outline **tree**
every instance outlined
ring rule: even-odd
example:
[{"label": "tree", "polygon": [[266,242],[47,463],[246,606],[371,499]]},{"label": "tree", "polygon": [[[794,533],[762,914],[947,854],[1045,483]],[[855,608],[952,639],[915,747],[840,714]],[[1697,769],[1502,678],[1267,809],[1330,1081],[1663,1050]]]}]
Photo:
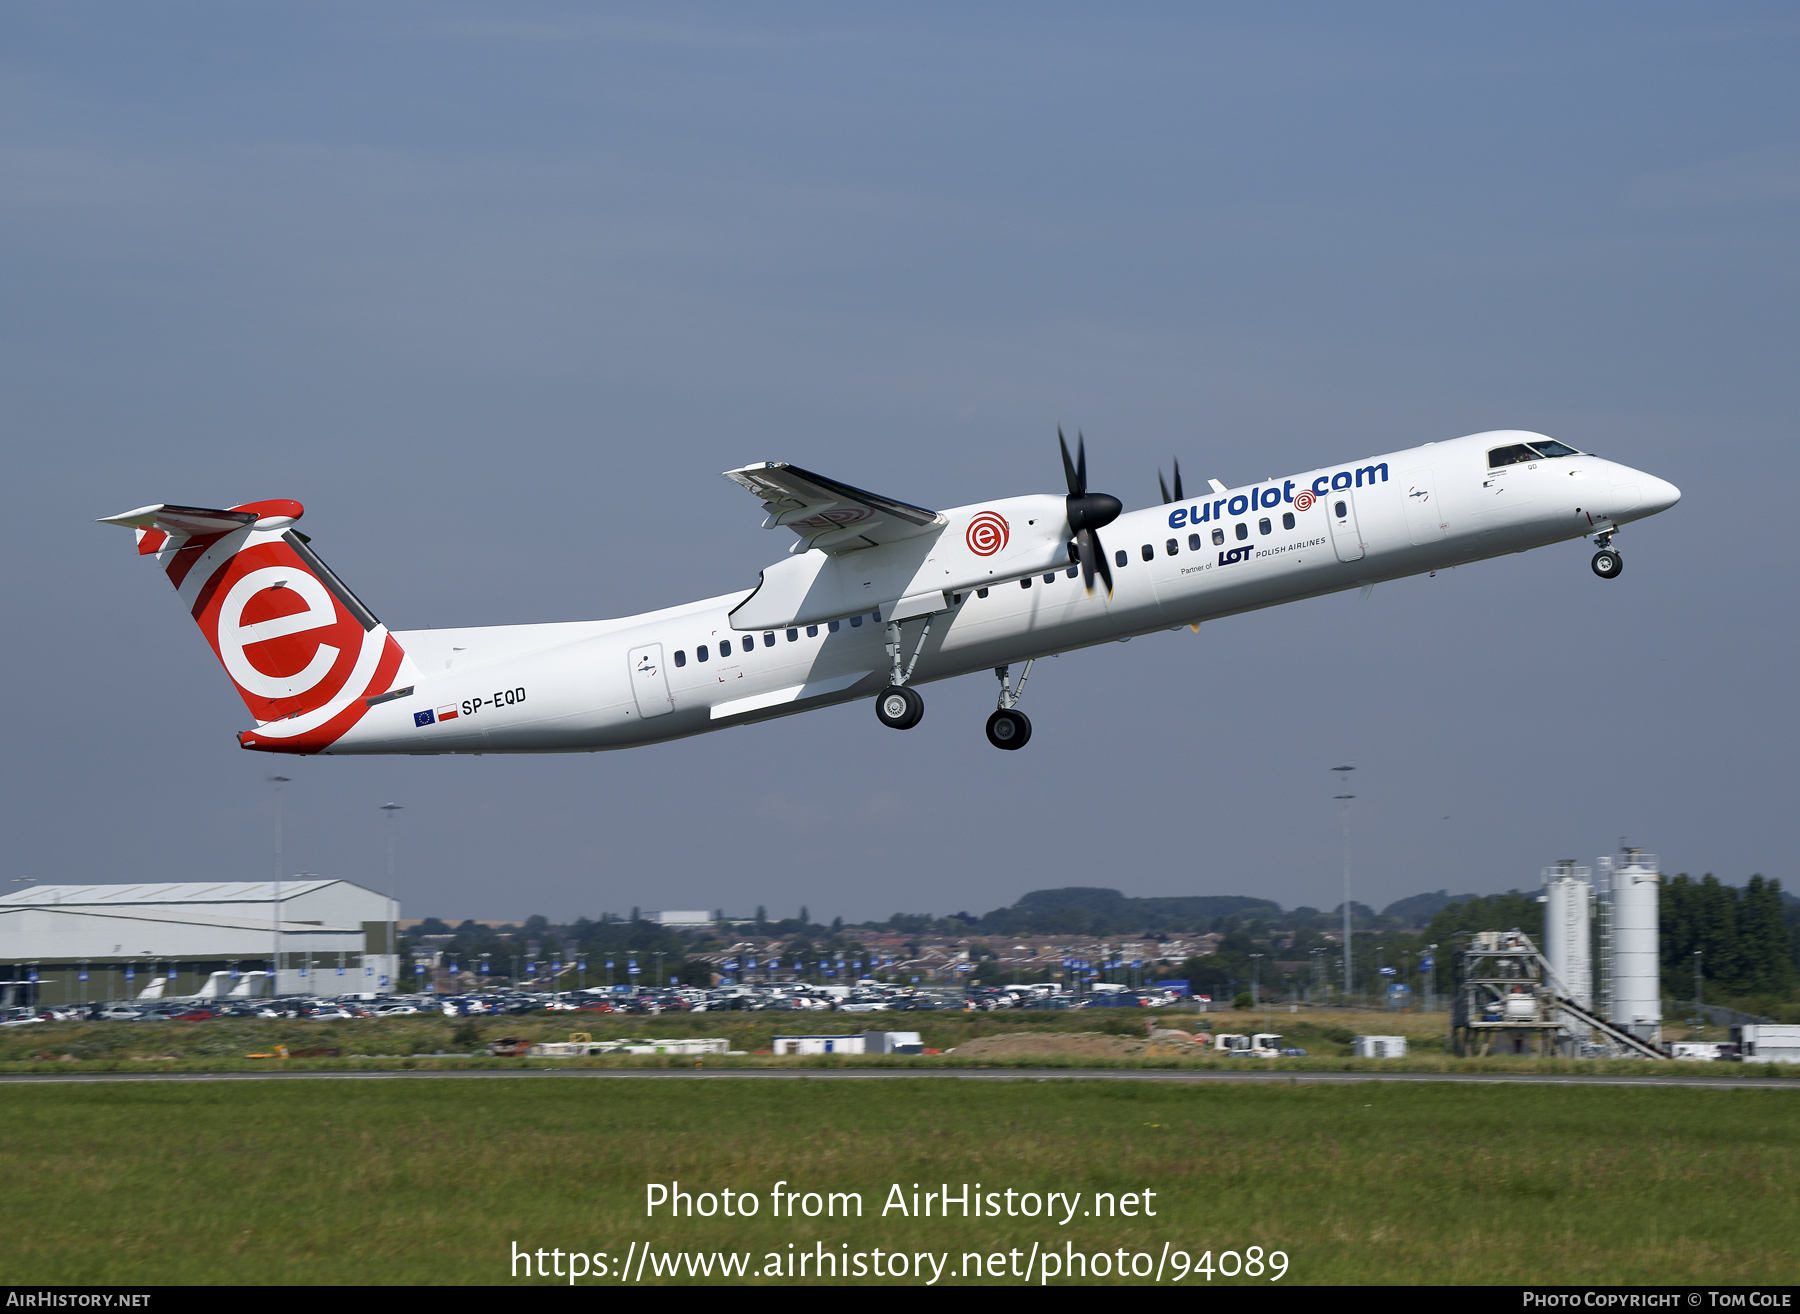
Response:
[{"label": "tree", "polygon": [[799,921],[804,925],[810,926],[812,924],[808,907],[802,904],[799,911]]},{"label": "tree", "polygon": [[1796,977],[1782,901],[1779,880],[1769,880],[1758,874],[1752,876],[1744,890],[1743,905],[1739,920],[1739,952],[1745,993],[1787,994],[1795,989]]}]

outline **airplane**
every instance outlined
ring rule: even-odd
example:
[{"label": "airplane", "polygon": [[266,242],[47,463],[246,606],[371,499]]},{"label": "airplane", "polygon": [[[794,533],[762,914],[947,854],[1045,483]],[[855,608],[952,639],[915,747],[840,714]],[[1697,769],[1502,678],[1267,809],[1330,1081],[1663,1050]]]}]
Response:
[{"label": "airplane", "polygon": [[1681,493],[1671,482],[1531,432],[1503,430],[1462,437],[1230,488],[1214,478],[1197,499],[1184,492],[1178,464],[1162,505],[1126,513],[1117,497],[1089,490],[1084,440],[1073,458],[1058,431],[1067,493],[1009,497],[935,512],[783,463],[765,462],[724,472],[763,504],[766,527],[796,534],[787,557],[763,570],[755,587],[630,617],[524,625],[390,632],[311,548],[295,500],[259,501],[218,510],[159,503],[100,521],[134,529],[140,554],[156,558],[257,721],[236,737],[242,749],[303,755],[594,752],[657,743],[871,697],[882,725],[908,730],[924,715],[918,685],[990,669],[1001,684],[986,736],[997,749],[1022,749],[1032,728],[1018,704],[1035,659],[1291,602],[1580,538],[1594,538],[1593,574],[1612,581],[1623,569],[1614,541],[1622,526],[1674,507]]}]

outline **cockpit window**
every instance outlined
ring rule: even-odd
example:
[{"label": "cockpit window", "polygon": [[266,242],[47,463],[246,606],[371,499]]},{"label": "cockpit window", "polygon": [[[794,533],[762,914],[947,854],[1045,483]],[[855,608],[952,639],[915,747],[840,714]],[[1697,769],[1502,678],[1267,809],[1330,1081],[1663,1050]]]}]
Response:
[{"label": "cockpit window", "polygon": [[1489,450],[1489,465],[1490,469],[1538,460],[1538,454],[1527,444],[1516,444],[1510,446]]},{"label": "cockpit window", "polygon": [[1489,450],[1489,468],[1493,469],[1515,464],[1532,462],[1540,459],[1566,457],[1580,454],[1577,450],[1559,442],[1546,439],[1534,444],[1517,444]]}]

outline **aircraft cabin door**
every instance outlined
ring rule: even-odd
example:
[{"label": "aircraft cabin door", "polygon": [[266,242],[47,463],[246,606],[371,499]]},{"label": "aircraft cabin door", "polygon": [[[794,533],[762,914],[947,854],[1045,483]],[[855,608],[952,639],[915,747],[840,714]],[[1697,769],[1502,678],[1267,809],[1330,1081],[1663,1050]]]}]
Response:
[{"label": "aircraft cabin door", "polygon": [[628,656],[631,683],[640,716],[645,719],[673,712],[675,702],[670,692],[660,644],[648,644],[631,649]]},{"label": "aircraft cabin door", "polygon": [[1443,514],[1443,509],[1436,497],[1433,472],[1430,468],[1421,468],[1405,473],[1400,480],[1405,489],[1405,516],[1411,542],[1415,545],[1426,546],[1445,538],[1447,526]]},{"label": "aircraft cabin door", "polygon": [[1348,489],[1335,489],[1327,495],[1327,516],[1334,548],[1339,560],[1347,563],[1362,559],[1365,554],[1365,547],[1360,535],[1352,492]]}]

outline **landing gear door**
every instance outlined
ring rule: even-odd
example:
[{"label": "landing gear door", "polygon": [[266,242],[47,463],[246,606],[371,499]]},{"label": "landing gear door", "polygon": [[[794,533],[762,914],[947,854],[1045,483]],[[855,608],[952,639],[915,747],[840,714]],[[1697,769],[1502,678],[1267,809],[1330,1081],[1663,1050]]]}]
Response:
[{"label": "landing gear door", "polygon": [[1343,562],[1353,562],[1363,558],[1365,550],[1357,520],[1353,494],[1348,488],[1330,491],[1326,498],[1327,516],[1333,543],[1338,559]]},{"label": "landing gear door", "polygon": [[632,686],[640,717],[649,718],[673,712],[673,702],[664,665],[661,644],[648,644],[630,650],[628,659]]},{"label": "landing gear door", "polygon": [[1405,500],[1405,515],[1411,543],[1422,546],[1434,543],[1445,537],[1447,526],[1443,519],[1442,508],[1436,497],[1433,472],[1430,468],[1421,468],[1406,473],[1401,478]]}]

